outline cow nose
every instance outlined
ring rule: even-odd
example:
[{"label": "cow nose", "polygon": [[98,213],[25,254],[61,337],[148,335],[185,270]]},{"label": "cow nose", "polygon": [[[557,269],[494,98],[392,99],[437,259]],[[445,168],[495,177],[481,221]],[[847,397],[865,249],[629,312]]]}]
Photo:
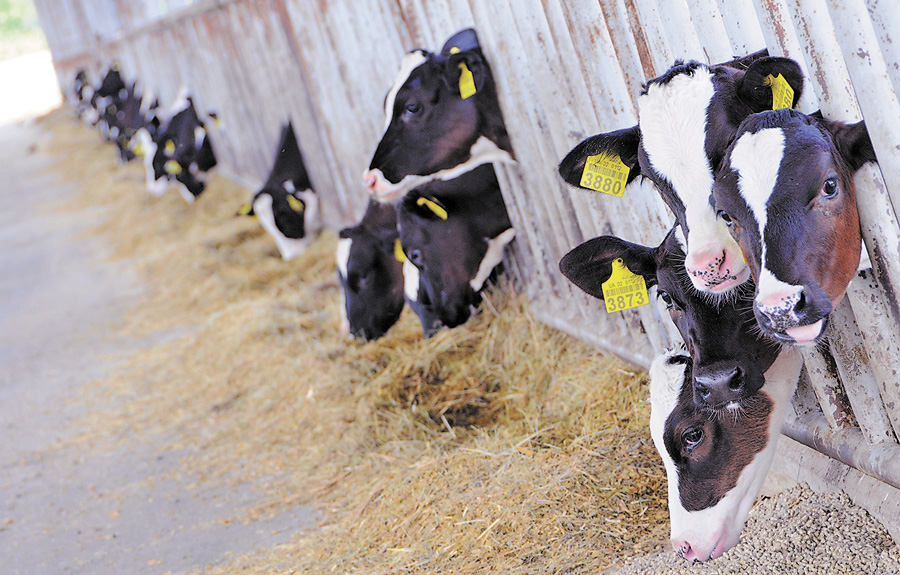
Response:
[{"label": "cow nose", "polygon": [[721,407],[741,400],[744,390],[742,370],[737,366],[705,371],[698,370],[694,379],[695,404],[707,407]]},{"label": "cow nose", "polygon": [[696,554],[690,543],[686,540],[680,539],[672,539],[671,541],[673,548],[678,555],[684,559],[690,561],[699,561],[700,559]]},{"label": "cow nose", "polygon": [[378,181],[378,176],[371,170],[370,170],[363,174],[363,177],[366,188],[367,193],[374,194]]},{"label": "cow nose", "polygon": [[739,250],[735,254],[732,250],[716,247],[712,249],[701,249],[689,252],[685,260],[685,268],[689,273],[692,281],[697,288],[705,291],[716,292],[726,291],[746,281],[749,277],[749,268],[743,255]]},{"label": "cow nose", "polygon": [[823,325],[822,321],[832,310],[833,306],[825,293],[815,287],[791,286],[787,289],[767,294],[763,297],[757,297],[755,307],[760,326],[767,330],[772,332],[791,335],[796,332],[797,341],[815,339],[821,332]]}]

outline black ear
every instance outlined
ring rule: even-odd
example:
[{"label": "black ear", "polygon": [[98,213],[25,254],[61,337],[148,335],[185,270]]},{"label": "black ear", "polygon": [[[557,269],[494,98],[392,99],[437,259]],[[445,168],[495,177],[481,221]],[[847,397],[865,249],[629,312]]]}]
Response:
[{"label": "black ear", "polygon": [[341,229],[339,233],[339,238],[344,239],[348,239],[354,237],[357,230],[358,226],[354,226]]},{"label": "black ear", "polygon": [[475,30],[471,28],[467,28],[459,31],[450,37],[446,42],[441,51],[441,55],[449,55],[454,48],[461,52],[475,49],[480,47]]},{"label": "black ear", "polygon": [[841,122],[832,122],[822,119],[821,122],[831,134],[839,153],[846,162],[853,174],[867,162],[877,162],[877,158],[865,125],[865,120],[852,124],[845,124]]},{"label": "black ear", "polygon": [[573,249],[560,260],[559,269],[564,276],[585,292],[599,299],[603,299],[602,284],[608,280],[612,273],[612,261],[621,258],[629,270],[638,275],[643,276],[648,288],[656,284],[657,270],[655,259],[656,249],[628,242],[614,236],[602,236],[587,241]]},{"label": "black ear", "polygon": [[573,148],[560,163],[558,169],[561,176],[570,185],[586,189],[580,185],[587,157],[598,155],[604,152],[614,156],[618,156],[625,165],[629,167],[629,174],[626,184],[630,182],[641,173],[638,163],[638,150],[640,142],[640,135],[639,126],[635,125],[633,127],[588,137]]},{"label": "black ear", "polygon": [[480,49],[476,45],[474,49],[459,52],[449,55],[445,63],[444,74],[445,83],[459,94],[461,85],[465,83],[464,74],[471,73],[475,91],[470,94],[476,94],[486,88],[491,78],[491,73],[486,61]]},{"label": "black ear", "polygon": [[803,87],[803,74],[799,65],[792,59],[781,57],[765,57],[757,60],[748,67],[743,77],[739,82],[738,93],[750,106],[754,112],[759,112],[772,109],[773,105],[772,90],[767,79],[769,75],[776,77],[780,74],[788,82],[794,93],[791,107],[795,107],[801,96]]}]

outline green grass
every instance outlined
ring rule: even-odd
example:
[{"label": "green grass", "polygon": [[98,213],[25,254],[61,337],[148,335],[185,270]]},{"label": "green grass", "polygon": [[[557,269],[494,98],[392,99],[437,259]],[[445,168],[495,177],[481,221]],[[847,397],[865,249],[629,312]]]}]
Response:
[{"label": "green grass", "polygon": [[0,0],[0,61],[47,49],[47,42],[43,31],[40,26],[32,0]]}]

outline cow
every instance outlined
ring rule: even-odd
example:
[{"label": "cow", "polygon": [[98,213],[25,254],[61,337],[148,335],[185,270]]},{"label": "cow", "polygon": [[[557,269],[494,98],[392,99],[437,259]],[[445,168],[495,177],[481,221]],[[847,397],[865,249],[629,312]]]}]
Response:
[{"label": "cow", "polygon": [[684,347],[655,358],[650,370],[651,436],[666,468],[672,545],[682,557],[692,560],[712,560],[734,546],[769,467],[786,409],[798,381],[802,361],[797,353],[758,333],[751,311],[752,281],[732,292],[732,297],[712,302],[707,295],[696,290],[684,272],[685,239],[677,224],[656,248],[633,244],[613,236],[596,237],[570,251],[559,263],[563,274],[590,295],[603,299],[602,285],[611,277],[613,262],[620,260],[632,272],[643,277],[648,288],[656,284],[657,293],[684,340]]},{"label": "cow", "polygon": [[190,203],[205,190],[205,174],[217,164],[213,148],[204,123],[199,116],[190,97],[183,95],[177,99],[170,112],[170,120],[152,138],[148,130],[138,130],[136,145],[142,150],[147,176],[147,188],[150,193],[158,196],[164,194],[171,185],[177,188],[185,200]]},{"label": "cow", "polygon": [[252,199],[238,210],[239,215],[256,215],[264,229],[274,238],[283,259],[287,261],[303,253],[314,238],[319,227],[318,210],[318,199],[311,186],[292,124],[288,122],[282,129],[273,166],[263,187],[255,193]]},{"label": "cow", "polygon": [[420,277],[420,270],[408,260],[404,253],[403,258],[403,273],[405,297],[406,302],[418,317],[425,337],[429,338],[445,327],[437,311],[430,301],[427,287]]},{"label": "cow", "polygon": [[722,221],[717,218],[710,200],[715,173],[741,121],[752,113],[771,108],[774,104],[773,78],[783,78],[793,93],[788,103],[795,105],[802,92],[803,80],[802,71],[795,61],[785,58],[764,56],[758,53],[731,62],[710,66],[694,61],[678,61],[664,74],[646,83],[639,97],[639,123],[633,127],[589,137],[572,149],[559,165],[559,173],[568,184],[586,189],[592,188],[581,184],[588,159],[604,155],[617,158],[628,168],[627,182],[641,175],[651,180],[679,222],[687,239],[686,268],[696,289],[713,294],[723,294],[746,281],[751,274],[737,244]]},{"label": "cow", "polygon": [[752,284],[737,288],[729,298],[712,302],[707,294],[697,291],[684,272],[686,242],[680,225],[675,225],[669,232],[659,246],[652,247],[631,243],[614,236],[603,236],[591,239],[573,249],[560,260],[559,268],[564,276],[590,295],[604,300],[602,285],[612,276],[613,262],[620,260],[631,272],[644,278],[647,288],[657,286],[657,297],[663,301],[673,322],[681,335],[693,362],[694,402],[698,408],[721,410],[736,407],[757,393],[764,383],[764,373],[774,360],[780,348],[778,343],[759,334],[752,311]]},{"label": "cow", "polygon": [[158,108],[158,100],[150,93],[145,93],[138,87],[137,83],[133,83],[126,88],[124,98],[118,98],[113,106],[109,106],[103,115],[103,119],[109,127],[109,136],[116,144],[120,161],[129,162],[137,157],[132,141],[139,129],[146,128],[151,135],[155,134],[159,127]]},{"label": "cow", "polygon": [[341,333],[365,340],[379,339],[397,322],[404,307],[403,254],[399,246],[399,235],[397,227],[397,211],[395,206],[370,200],[364,215],[357,225],[340,230],[336,254],[338,278],[343,293]]},{"label": "cow", "polygon": [[71,87],[70,100],[74,106],[76,115],[80,118],[83,118],[86,112],[91,108],[90,103],[94,90],[93,86],[88,78],[87,73],[84,69],[79,69],[76,74]]},{"label": "cow", "polygon": [[450,180],[485,163],[513,161],[512,149],[500,109],[492,74],[473,29],[465,29],[452,36],[438,54],[419,49],[411,51],[403,60],[395,82],[386,95],[384,104],[385,118],[384,131],[363,178],[368,193],[378,201],[399,202],[403,195],[416,187],[433,180]]},{"label": "cow", "polygon": [[[465,322],[480,302],[480,292],[496,267],[502,262],[504,248],[516,235],[509,219],[493,166],[486,164],[450,180],[436,180],[416,188],[405,196],[398,208],[398,222],[401,244],[409,263],[418,270],[420,290],[407,285],[407,294],[416,293],[419,304],[430,306],[445,327],[455,327]],[[435,327],[423,324],[423,330],[427,333]]]},{"label": "cow", "polygon": [[864,123],[847,124],[784,109],[753,114],[743,121],[716,177],[713,196],[720,221],[728,226],[745,254],[756,283],[756,294],[753,307],[760,329],[780,342],[791,345],[813,345],[825,334],[828,316],[844,295],[860,264],[861,239],[853,174],[865,164],[878,161]]},{"label": "cow", "polygon": [[110,127],[103,117],[105,113],[110,111],[114,114],[119,105],[126,98],[126,85],[122,77],[119,64],[113,64],[107,69],[99,86],[94,89],[90,99],[91,109],[87,110],[83,116],[85,123],[98,127],[105,138],[111,141],[115,138],[110,138]]},{"label": "cow", "polygon": [[772,462],[783,423],[800,375],[803,360],[796,349],[783,348],[765,372],[765,381],[758,393],[735,410],[715,411],[698,407],[693,400],[693,363],[690,356],[679,350],[672,350],[655,358],[650,368],[650,429],[653,442],[664,463],[667,478],[671,544],[678,555],[689,561],[705,561],[717,558],[737,544],[743,527]]}]

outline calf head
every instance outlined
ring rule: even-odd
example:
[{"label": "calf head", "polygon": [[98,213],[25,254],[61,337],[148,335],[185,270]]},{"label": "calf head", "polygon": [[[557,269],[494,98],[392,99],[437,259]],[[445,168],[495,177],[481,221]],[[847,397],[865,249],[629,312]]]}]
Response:
[{"label": "calf head", "polygon": [[[418,302],[429,305],[444,326],[454,327],[465,322],[480,301],[479,293],[496,266],[502,261],[503,248],[514,238],[515,233],[511,226],[492,166],[487,166],[457,179],[462,187],[475,194],[467,197],[437,196],[428,193],[439,186],[425,186],[406,195],[398,210],[398,223],[402,247],[410,264],[418,270],[419,287],[407,284],[408,294],[416,293]],[[481,186],[463,183],[478,178],[483,175]],[[426,333],[431,326],[422,325]]]},{"label": "calf head", "polygon": [[341,332],[367,340],[379,339],[399,319],[404,303],[404,289],[402,263],[396,255],[398,237],[396,208],[370,201],[367,210],[359,224],[340,230],[337,252],[338,279],[342,288],[343,298]]},{"label": "calf head", "polygon": [[699,290],[715,294],[725,292],[748,280],[750,272],[738,246],[722,221],[718,220],[710,199],[716,170],[741,121],[750,114],[773,107],[773,92],[769,78],[781,75],[794,91],[793,104],[799,98],[802,88],[802,73],[795,61],[786,58],[764,57],[754,54],[746,59],[710,66],[693,61],[685,63],[679,61],[663,75],[647,82],[639,98],[639,124],[634,127],[591,137],[578,144],[561,162],[558,170],[567,183],[580,187],[588,157],[603,154],[618,156],[629,169],[628,181],[640,175],[650,178],[683,229],[687,242],[685,266],[695,287]]},{"label": "calf head", "polygon": [[714,199],[722,221],[727,223],[749,261],[757,287],[754,308],[759,325],[764,333],[788,344],[811,344],[822,336],[830,313],[843,296],[859,265],[861,242],[853,174],[865,163],[876,160],[864,123],[848,125],[806,115],[793,110],[779,110],[760,113],[747,118],[741,125],[716,180]]},{"label": "calf head", "polygon": [[621,260],[630,271],[643,277],[647,287],[657,285],[657,297],[663,300],[673,321],[683,338],[693,362],[693,405],[699,408],[732,412],[742,409],[745,402],[752,400],[764,383],[764,372],[774,361],[780,346],[758,334],[752,313],[749,293],[744,297],[745,287],[728,298],[713,298],[696,290],[684,272],[684,240],[677,225],[669,233],[660,245],[654,248],[631,243],[612,236],[603,236],[587,241],[564,256],[560,262],[560,270],[570,281],[590,295],[603,299],[602,285],[611,277],[613,261]]},{"label": "calf head", "polygon": [[491,71],[478,43],[474,30],[468,29],[458,33],[449,39],[439,54],[416,49],[405,56],[395,82],[385,97],[385,128],[368,169],[363,176],[368,193],[380,201],[399,201],[402,195],[415,187],[432,180],[448,180],[485,163],[511,160],[511,148],[501,114]]},{"label": "calf head", "polygon": [[283,128],[277,149],[275,161],[265,184],[254,196],[250,202],[239,209],[238,215],[256,215],[263,227],[275,240],[283,259],[287,261],[301,254],[312,241],[314,232],[318,230],[318,198],[311,188],[292,126],[289,122]]},{"label": "calf head", "polygon": [[697,406],[692,397],[693,361],[682,352],[671,351],[655,358],[650,370],[651,436],[666,468],[672,545],[679,555],[690,561],[715,559],[738,543],[741,531],[770,466],[787,408],[799,378],[801,359],[796,350],[784,349],[766,371],[764,386],[738,410],[728,413],[712,411]]}]

